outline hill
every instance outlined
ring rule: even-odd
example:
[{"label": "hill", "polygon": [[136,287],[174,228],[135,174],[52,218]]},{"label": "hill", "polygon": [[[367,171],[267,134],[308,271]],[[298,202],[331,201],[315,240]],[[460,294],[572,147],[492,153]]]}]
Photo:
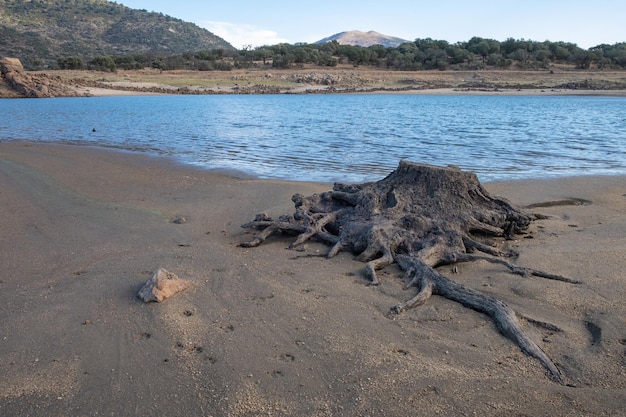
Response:
[{"label": "hill", "polygon": [[342,45],[348,45],[366,47],[377,45],[381,45],[385,47],[397,47],[402,44],[409,41],[399,38],[386,35],[374,31],[364,32],[355,30],[353,31],[348,31],[339,33],[315,42],[315,44],[323,44],[329,42],[336,41]]},{"label": "hill", "polygon": [[116,3],[103,0],[0,0],[0,56],[18,57],[26,69],[54,68],[59,58],[79,57],[86,61],[96,57],[110,55],[114,56],[138,53],[172,54],[181,54],[185,52],[217,49],[234,50],[235,48],[223,39],[196,25],[159,13],[133,9]]}]

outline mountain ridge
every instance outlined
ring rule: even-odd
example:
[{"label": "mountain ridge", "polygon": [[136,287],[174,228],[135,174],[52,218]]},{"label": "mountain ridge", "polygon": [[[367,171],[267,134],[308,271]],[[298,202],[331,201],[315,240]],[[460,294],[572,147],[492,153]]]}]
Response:
[{"label": "mountain ridge", "polygon": [[351,31],[346,31],[335,34],[315,42],[315,44],[323,44],[328,42],[337,41],[339,44],[357,46],[367,47],[375,45],[381,45],[385,47],[396,47],[403,43],[411,41],[400,38],[382,34],[372,30],[367,32],[363,32],[358,30],[353,30]]},{"label": "mountain ridge", "polygon": [[100,56],[144,53],[167,54],[181,54],[185,52],[216,49],[235,50],[228,42],[205,29],[191,23],[159,13],[129,8],[121,4],[104,0],[43,0],[35,1],[13,0],[0,0],[0,56],[18,57],[26,69],[54,68],[59,59],[75,56],[88,60]]}]

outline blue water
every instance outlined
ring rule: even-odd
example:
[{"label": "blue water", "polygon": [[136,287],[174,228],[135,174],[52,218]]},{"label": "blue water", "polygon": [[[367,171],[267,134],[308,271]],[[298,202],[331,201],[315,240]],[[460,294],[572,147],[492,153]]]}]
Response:
[{"label": "blue water", "polygon": [[77,98],[29,100],[0,100],[0,140],[25,140],[114,147],[169,156],[182,162],[212,169],[238,170],[255,177],[328,182],[360,182],[380,179],[394,169],[401,159],[439,165],[453,164],[475,172],[482,181],[528,178],[600,174],[626,174],[626,98],[586,97],[383,95],[286,95],[154,96]]}]

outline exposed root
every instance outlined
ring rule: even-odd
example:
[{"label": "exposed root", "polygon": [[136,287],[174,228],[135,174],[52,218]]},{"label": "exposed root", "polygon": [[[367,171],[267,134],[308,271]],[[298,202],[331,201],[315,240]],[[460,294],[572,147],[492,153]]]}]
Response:
[{"label": "exposed root", "polygon": [[515,312],[500,300],[493,298],[471,288],[455,282],[446,277],[414,258],[400,255],[398,259],[398,263],[402,269],[408,269],[420,275],[421,289],[413,299],[391,308],[391,312],[396,314],[420,304],[427,299],[429,294],[423,294],[430,292],[458,302],[464,306],[487,315],[493,320],[497,328],[503,335],[517,344],[523,352],[539,360],[548,372],[550,378],[559,383],[563,383],[563,376],[551,359],[544,353],[542,349],[525,334],[516,316]]},{"label": "exposed root", "polygon": [[263,230],[254,239],[240,245],[246,247],[256,247],[273,234],[284,233],[298,235],[290,247],[296,247],[311,239],[316,239],[331,245],[327,257],[332,258],[342,251],[349,251],[357,255],[357,259],[366,262],[365,276],[373,286],[379,284],[376,271],[395,262],[405,271],[406,287],[418,287],[418,293],[409,300],[392,308],[387,316],[392,317],[426,302],[434,294],[442,296],[489,316],[503,335],[517,344],[522,351],[539,361],[553,380],[563,384],[563,376],[552,360],[524,332],[514,312],[501,301],[455,282],[436,271],[436,266],[481,260],[504,266],[512,273],[526,277],[533,276],[575,284],[581,282],[560,276],[516,265],[502,258],[516,256],[515,252],[499,250],[493,240],[513,239],[527,229],[531,221],[542,217],[536,214],[528,214],[515,208],[505,200],[489,196],[474,174],[461,171],[456,167],[437,167],[401,161],[397,169],[381,181],[356,185],[336,184],[332,191],[305,197],[297,193],[292,199],[297,210],[293,216],[284,215],[275,221],[262,213],[244,227]]}]

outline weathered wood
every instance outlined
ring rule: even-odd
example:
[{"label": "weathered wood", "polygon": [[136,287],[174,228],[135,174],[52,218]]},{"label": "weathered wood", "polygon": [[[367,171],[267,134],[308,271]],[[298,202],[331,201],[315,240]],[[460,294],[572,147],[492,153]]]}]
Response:
[{"label": "weathered wood", "polygon": [[563,376],[552,360],[524,332],[517,319],[515,312],[499,300],[451,280],[435,270],[438,266],[477,260],[484,260],[505,266],[513,273],[525,276],[531,275],[576,284],[580,282],[560,276],[518,266],[502,258],[516,255],[511,251],[504,252],[485,242],[490,239],[510,239],[526,230],[536,216],[515,208],[506,200],[491,196],[480,183],[475,175],[453,166],[441,167],[401,161],[397,169],[380,181],[361,184],[335,184],[333,190],[307,197],[297,194],[292,198],[296,210],[293,215],[283,215],[276,221],[263,214],[242,227],[263,230],[254,239],[240,245],[246,247],[257,247],[273,234],[280,233],[297,234],[297,238],[289,247],[295,247],[310,239],[316,239],[332,245],[327,256],[332,257],[345,250],[357,254],[357,259],[366,262],[365,274],[372,286],[379,283],[376,271],[392,263],[397,263],[406,272],[407,286],[417,286],[418,295],[390,309],[389,318],[425,302],[434,293],[490,316],[501,333],[518,345],[523,352],[539,360],[553,380],[563,383]]}]

